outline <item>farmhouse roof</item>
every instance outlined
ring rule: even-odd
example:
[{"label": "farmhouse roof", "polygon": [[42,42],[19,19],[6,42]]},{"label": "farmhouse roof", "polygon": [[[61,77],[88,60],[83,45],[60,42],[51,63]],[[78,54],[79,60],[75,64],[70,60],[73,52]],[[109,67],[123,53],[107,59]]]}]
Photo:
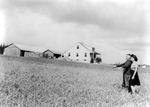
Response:
[{"label": "farmhouse roof", "polygon": [[[79,42],[77,43],[70,48],[68,50],[72,48],[74,46],[78,44],[82,45],[82,46],[92,53],[93,51],[92,52],[92,47],[89,46],[82,43],[83,42]],[[101,54],[99,53],[95,51],[96,54]],[[65,50],[64,54],[66,52]]]},{"label": "farmhouse roof", "polygon": [[92,52],[92,47],[90,47],[86,45],[81,42],[76,43],[79,44],[80,44],[88,50]]},{"label": "farmhouse roof", "polygon": [[[93,52],[92,49],[93,48],[89,46],[82,43],[83,42],[77,42],[86,48],[87,49],[91,51],[92,52]],[[95,51],[96,54],[101,54],[99,53]]]},{"label": "farmhouse roof", "polygon": [[48,51],[52,52],[54,54],[61,54],[59,55],[63,54],[55,50],[50,51],[52,50],[48,49],[43,52],[44,53]]}]

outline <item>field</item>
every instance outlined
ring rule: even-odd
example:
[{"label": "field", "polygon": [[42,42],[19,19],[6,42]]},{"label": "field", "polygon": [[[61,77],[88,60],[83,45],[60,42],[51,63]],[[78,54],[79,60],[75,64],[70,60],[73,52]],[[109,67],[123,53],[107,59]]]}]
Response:
[{"label": "field", "polygon": [[143,69],[139,69],[139,74],[141,85],[139,93],[132,95],[127,92],[127,90],[121,88],[122,78],[122,69],[112,69],[112,66],[103,64],[99,65],[86,64],[80,63],[63,61],[59,60],[42,59],[30,58],[24,58],[5,56],[0,56],[0,107],[150,107],[150,68]]}]

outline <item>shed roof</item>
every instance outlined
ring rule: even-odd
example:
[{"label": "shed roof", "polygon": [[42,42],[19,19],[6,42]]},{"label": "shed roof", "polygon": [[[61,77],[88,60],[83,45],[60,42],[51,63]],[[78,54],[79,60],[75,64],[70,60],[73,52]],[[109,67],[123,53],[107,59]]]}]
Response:
[{"label": "shed roof", "polygon": [[41,47],[36,47],[24,45],[17,44],[11,43],[11,44],[6,47],[6,48],[12,45],[14,45],[21,50],[26,51],[40,52],[43,52],[48,49]]},{"label": "shed roof", "polygon": [[46,50],[42,53],[48,52],[48,51],[52,53],[54,53],[50,50],[48,49]]}]

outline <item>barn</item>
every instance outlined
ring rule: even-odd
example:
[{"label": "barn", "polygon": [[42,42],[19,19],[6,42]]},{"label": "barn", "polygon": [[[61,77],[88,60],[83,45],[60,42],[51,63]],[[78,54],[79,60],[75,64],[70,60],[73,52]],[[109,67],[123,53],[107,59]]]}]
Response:
[{"label": "barn", "polygon": [[6,47],[4,51],[4,55],[17,56],[25,56],[22,54],[24,54],[23,50],[22,52],[21,49],[14,44],[13,43],[7,46]]},{"label": "barn", "polygon": [[101,58],[101,54],[95,51],[95,48],[93,47],[86,46],[86,45],[80,42],[78,42],[65,52],[64,51],[63,57],[64,57],[73,61],[81,62],[90,63],[94,63],[96,58],[99,57]]},{"label": "barn", "polygon": [[4,51],[4,55],[16,56],[20,57],[18,56],[27,57],[36,57],[37,58],[42,57],[42,53],[44,49],[45,50],[46,49],[36,48],[38,47],[34,48],[36,47],[27,46],[18,44],[11,43],[10,45],[7,45]]}]

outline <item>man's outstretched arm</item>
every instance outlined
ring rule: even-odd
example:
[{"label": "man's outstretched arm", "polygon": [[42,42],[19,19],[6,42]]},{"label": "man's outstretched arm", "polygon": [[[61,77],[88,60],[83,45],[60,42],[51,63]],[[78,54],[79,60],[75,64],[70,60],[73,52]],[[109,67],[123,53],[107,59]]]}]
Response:
[{"label": "man's outstretched arm", "polygon": [[126,62],[122,67],[122,68],[126,68],[131,67],[129,66],[133,63],[129,60],[127,61]]},{"label": "man's outstretched arm", "polygon": [[125,65],[125,63],[121,63],[123,64],[117,64],[116,67],[121,67]]},{"label": "man's outstretched arm", "polygon": [[126,64],[124,63],[120,64],[118,64],[113,67],[114,68],[121,67]]}]

